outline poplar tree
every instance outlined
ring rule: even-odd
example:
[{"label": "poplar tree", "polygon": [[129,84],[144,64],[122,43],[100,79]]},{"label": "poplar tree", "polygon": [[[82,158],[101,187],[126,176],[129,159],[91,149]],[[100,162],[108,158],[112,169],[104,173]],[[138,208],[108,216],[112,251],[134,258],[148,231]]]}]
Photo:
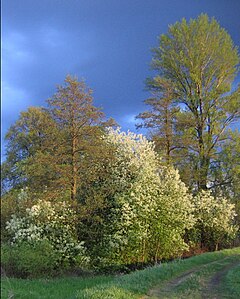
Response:
[{"label": "poplar tree", "polygon": [[[183,179],[188,185],[194,173],[195,177],[191,187],[195,189],[205,189],[209,188],[208,181],[211,165],[218,156],[223,144],[228,138],[227,131],[232,123],[238,120],[240,115],[240,104],[239,87],[233,88],[232,84],[238,71],[239,58],[237,49],[228,33],[218,23],[214,18],[210,19],[207,15],[201,15],[196,19],[191,19],[189,23],[185,19],[169,27],[168,32],[159,37],[159,45],[153,51],[152,69],[156,71],[156,75],[151,79],[155,82],[160,82],[159,86],[155,85],[155,89],[162,90],[162,80],[169,80],[175,95],[171,102],[177,104],[180,110],[179,118],[177,122],[175,134],[180,135],[182,160],[178,165]],[[157,121],[166,117],[161,112],[158,119],[154,122],[158,125]],[[159,105],[165,101],[165,96],[159,98]],[[191,168],[191,170],[187,176],[185,170]],[[143,117],[143,119],[146,125],[146,121]]]}]

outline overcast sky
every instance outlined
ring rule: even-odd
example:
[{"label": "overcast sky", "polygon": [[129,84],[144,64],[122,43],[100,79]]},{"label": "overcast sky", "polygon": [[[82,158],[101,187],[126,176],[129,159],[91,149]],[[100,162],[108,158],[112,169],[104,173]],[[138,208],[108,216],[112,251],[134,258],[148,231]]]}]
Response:
[{"label": "overcast sky", "polygon": [[134,117],[145,109],[143,101],[148,95],[144,88],[144,82],[147,76],[151,75],[149,64],[151,60],[151,48],[157,46],[157,37],[161,34],[166,33],[169,25],[185,17],[186,19],[195,18],[202,13],[207,13],[210,17],[214,16],[219,22],[230,34],[236,45],[240,46],[240,0],[2,0],[2,135],[18,117],[20,112],[31,106],[44,106],[47,98],[54,94],[57,84],[61,84],[67,74],[76,75],[79,79],[84,78],[88,86],[94,90],[94,105],[103,107],[105,115],[114,117],[124,129],[134,129]]}]

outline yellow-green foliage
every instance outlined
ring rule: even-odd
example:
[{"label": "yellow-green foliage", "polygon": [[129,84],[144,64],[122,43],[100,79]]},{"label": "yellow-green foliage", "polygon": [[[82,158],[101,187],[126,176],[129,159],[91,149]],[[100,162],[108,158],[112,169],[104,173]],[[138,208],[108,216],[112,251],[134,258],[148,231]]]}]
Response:
[{"label": "yellow-green foliage", "polygon": [[194,197],[194,212],[196,220],[196,227],[202,235],[204,234],[210,239],[205,240],[205,244],[209,244],[213,243],[217,247],[220,242],[225,241],[229,238],[234,238],[236,235],[238,227],[234,225],[234,221],[236,214],[235,209],[235,205],[230,203],[226,198],[220,196],[215,198],[207,191],[201,191],[198,195]]},{"label": "yellow-green foliage", "polygon": [[116,226],[116,230],[109,242],[110,247],[120,259],[122,263],[141,262],[147,262],[178,255],[189,246],[182,239],[186,228],[191,228],[194,223],[193,214],[192,216],[193,208],[191,201],[191,196],[188,194],[187,189],[180,179],[178,172],[172,168],[168,168],[162,165],[154,149],[154,145],[141,135],[135,134],[130,132],[126,133],[111,129],[106,137],[107,142],[114,144],[116,148],[116,160],[112,166],[112,179],[119,188],[120,191],[114,195],[118,207],[115,221],[111,224]]},{"label": "yellow-green foliage", "polygon": [[83,242],[79,242],[76,229],[76,213],[72,208],[70,204],[64,201],[52,203],[48,201],[40,200],[30,208],[27,208],[24,216],[18,216],[13,214],[10,220],[7,222],[6,229],[10,236],[11,246],[15,247],[21,245],[21,243],[26,243],[32,245],[33,247],[40,242],[46,240],[52,248],[52,250],[58,254],[58,258],[56,264],[56,266],[64,264],[68,264],[73,265],[78,263],[82,265],[87,262]]}]

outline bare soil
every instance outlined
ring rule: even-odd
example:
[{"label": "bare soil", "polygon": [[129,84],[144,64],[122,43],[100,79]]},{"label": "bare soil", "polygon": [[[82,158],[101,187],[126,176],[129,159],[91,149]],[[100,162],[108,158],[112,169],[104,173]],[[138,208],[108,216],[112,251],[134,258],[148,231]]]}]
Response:
[{"label": "bare soil", "polygon": [[[221,292],[221,288],[223,288],[222,284],[224,278],[227,274],[229,270],[236,266],[236,262],[232,262],[229,264],[224,263],[225,258],[220,261],[212,262],[213,263],[217,263],[221,265],[221,261],[223,267],[212,275],[203,285],[199,285],[200,292],[199,294],[199,298],[206,299],[215,299],[226,298]],[[201,266],[185,272],[179,276],[175,277],[175,278],[170,280],[161,286],[157,286],[151,289],[146,296],[141,299],[160,298],[171,298],[171,294],[173,295],[174,290],[178,287],[183,283],[189,279],[196,273],[201,271],[204,266]],[[173,297],[176,298],[176,292]],[[210,266],[207,264],[206,266]]]},{"label": "bare soil", "polygon": [[210,299],[208,298],[214,299],[225,298],[227,297],[222,297],[224,296],[220,294],[220,291],[223,286],[222,285],[224,278],[231,269],[236,266],[236,262],[229,264],[224,267],[213,276],[211,278],[208,283],[207,287],[202,291],[202,299]]},{"label": "bare soil", "polygon": [[192,270],[188,271],[177,277],[176,278],[169,281],[161,288],[155,288],[150,290],[146,298],[152,298],[150,297],[158,298],[162,298],[165,294],[165,296],[182,283],[186,281],[187,279],[191,277],[191,275],[197,271],[195,268],[194,270]]}]

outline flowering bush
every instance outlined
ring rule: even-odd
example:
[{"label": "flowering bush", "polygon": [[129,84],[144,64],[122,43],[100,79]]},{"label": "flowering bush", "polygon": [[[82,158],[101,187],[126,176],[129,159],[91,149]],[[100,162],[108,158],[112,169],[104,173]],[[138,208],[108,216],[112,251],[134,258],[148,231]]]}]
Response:
[{"label": "flowering bush", "polygon": [[236,215],[235,209],[235,205],[230,203],[226,198],[222,197],[215,198],[207,191],[202,191],[194,197],[195,214],[196,222],[195,228],[203,237],[208,239],[203,241],[207,244],[211,246],[211,242],[215,245],[215,249],[218,249],[218,245],[223,241],[229,239],[234,238],[237,232],[237,226],[234,225],[234,219]]},{"label": "flowering bush", "polygon": [[26,208],[33,205],[33,203],[34,199],[30,198],[32,197],[30,193],[28,188],[24,188],[20,190],[11,190],[5,194],[1,197],[1,237],[3,242],[8,240],[8,233],[6,230],[6,224],[9,220],[13,214],[24,215],[25,213]]},{"label": "flowering bush", "polygon": [[33,245],[46,239],[52,247],[58,254],[58,264],[65,264],[65,265],[78,263],[82,264],[86,264],[88,260],[85,253],[83,242],[79,242],[75,226],[76,222],[76,213],[67,202],[58,202],[53,204],[47,201],[39,200],[36,204],[26,210],[25,216],[20,217],[12,214],[11,220],[7,222],[6,229],[9,233],[11,237],[11,243],[14,245],[26,242]]},{"label": "flowering bush", "polygon": [[175,169],[163,167],[154,149],[154,144],[141,135],[129,132],[127,133],[116,130],[110,129],[106,137],[107,142],[114,145],[116,149],[116,158],[111,166],[111,177],[117,187],[114,197],[116,203],[113,214],[116,213],[110,225],[115,227],[115,231],[109,239],[109,252],[114,252],[113,259],[124,263],[139,262],[145,262],[176,256],[188,247],[183,238],[186,229],[192,227],[194,223],[193,214],[193,207],[191,201],[191,196],[187,193],[187,189],[181,181],[178,173]]}]

